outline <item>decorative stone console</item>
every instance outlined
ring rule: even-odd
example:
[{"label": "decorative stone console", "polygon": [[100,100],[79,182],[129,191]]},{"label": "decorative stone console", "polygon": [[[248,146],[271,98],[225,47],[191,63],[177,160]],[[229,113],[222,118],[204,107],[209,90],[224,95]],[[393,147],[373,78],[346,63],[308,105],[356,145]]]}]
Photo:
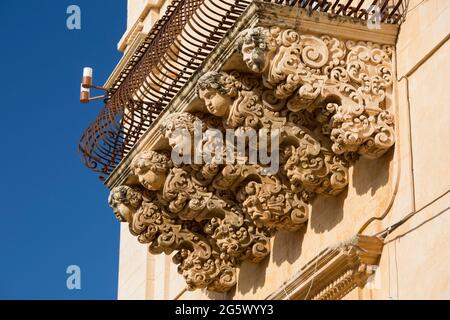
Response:
[{"label": "decorative stone console", "polygon": [[[171,254],[190,290],[203,288],[222,293],[236,285],[236,270],[243,261],[258,263],[270,254],[270,239],[279,230],[298,231],[313,214],[310,204],[322,197],[335,197],[347,187],[349,179],[348,169],[359,157],[378,158],[393,146],[395,139],[394,115],[392,110],[393,72],[393,46],[398,27],[384,24],[380,30],[370,30],[364,25],[349,18],[332,18],[316,12],[309,16],[306,11],[257,2],[252,4],[213,52],[203,66],[173,100],[165,111],[113,173],[106,183],[111,189],[109,203],[118,219],[129,224],[130,232],[154,254]],[[276,172],[268,172],[268,165],[248,162],[250,149],[260,150],[262,142],[247,145],[244,154],[233,146],[217,147],[216,142],[225,139],[226,132],[231,129],[244,134],[250,130],[267,132],[278,130],[279,157]],[[337,259],[334,252],[329,256],[343,271],[338,276],[351,279],[345,286],[363,285],[367,278],[362,269],[350,262],[361,252],[349,245]],[[189,151],[205,160],[205,149],[213,155],[201,164],[175,163],[171,153],[181,142],[190,146]],[[336,294],[326,286],[337,279],[319,275],[320,286],[306,297],[304,292],[295,294],[304,298],[339,298],[346,289]],[[383,245],[376,239],[366,241],[376,252],[365,265],[375,266]],[[215,136],[194,142],[195,129],[204,133],[214,128]],[[308,276],[302,275],[304,288],[309,287]],[[230,154],[235,162],[218,161]],[[305,267],[306,273],[317,270]]]}]

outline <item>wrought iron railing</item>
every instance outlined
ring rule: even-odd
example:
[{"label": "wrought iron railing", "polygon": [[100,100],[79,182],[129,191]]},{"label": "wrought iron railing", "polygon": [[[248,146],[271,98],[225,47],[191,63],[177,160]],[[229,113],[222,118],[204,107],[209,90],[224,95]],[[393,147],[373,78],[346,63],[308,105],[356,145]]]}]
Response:
[{"label": "wrought iron railing", "polygon": [[[174,0],[164,15],[154,26],[132,57],[108,92],[107,102],[95,120],[85,131],[80,139],[79,150],[83,163],[91,169],[101,174],[101,179],[110,174],[176,94],[192,75],[251,2],[246,0]],[[369,9],[376,6],[381,13],[380,22],[395,24],[400,23],[406,9],[404,0],[265,0],[268,2],[315,11],[320,11],[335,15],[349,16],[359,19],[367,20],[370,15]]]}]

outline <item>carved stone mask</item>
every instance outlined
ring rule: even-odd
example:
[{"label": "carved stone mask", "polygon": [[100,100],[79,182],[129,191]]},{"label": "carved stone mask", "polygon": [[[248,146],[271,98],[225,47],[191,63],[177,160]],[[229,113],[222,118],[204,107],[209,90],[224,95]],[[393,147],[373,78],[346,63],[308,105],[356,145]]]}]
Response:
[{"label": "carved stone mask", "polygon": [[260,73],[264,72],[268,66],[269,46],[267,41],[267,37],[263,29],[258,27],[258,28],[249,29],[245,30],[241,33],[240,38],[238,42],[238,47],[241,54],[242,54],[243,60],[246,64],[253,72]]},{"label": "carved stone mask", "polygon": [[132,222],[132,217],[139,207],[142,201],[142,194],[137,190],[127,186],[120,186],[112,189],[109,196],[108,202],[114,213],[117,219],[122,222]]},{"label": "carved stone mask", "polygon": [[248,44],[244,44],[242,48],[242,53],[244,62],[245,62],[250,69],[254,72],[261,73],[265,70],[267,62],[266,61],[266,52],[262,49],[258,47],[257,46],[256,48],[254,43],[250,43]]},{"label": "carved stone mask", "polygon": [[225,116],[228,111],[232,101],[230,97],[226,95],[220,94],[218,91],[211,88],[205,89],[199,89],[199,97],[204,100],[207,110],[212,114],[219,117]]}]

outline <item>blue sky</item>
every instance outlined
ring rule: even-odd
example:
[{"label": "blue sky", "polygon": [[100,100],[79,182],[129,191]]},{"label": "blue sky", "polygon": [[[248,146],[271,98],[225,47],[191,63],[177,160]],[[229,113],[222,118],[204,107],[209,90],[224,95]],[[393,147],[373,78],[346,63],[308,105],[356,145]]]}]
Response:
[{"label": "blue sky", "polygon": [[[0,19],[2,26],[0,33],[1,94],[0,105],[2,116],[3,142],[0,152],[2,179],[0,186],[1,213],[0,252],[0,299],[116,299],[119,244],[119,225],[107,204],[108,191],[95,174],[81,164],[77,151],[78,141],[83,131],[95,117],[102,106],[101,101],[82,106],[78,101],[82,66],[93,66],[95,82],[102,85],[120,58],[116,45],[126,26],[126,0],[77,0],[73,1],[53,0],[27,1],[1,0],[0,5]],[[67,30],[66,25],[66,9],[73,3],[81,8],[81,30]],[[66,286],[66,268],[70,265],[78,265],[81,269],[81,290],[68,290]]]}]

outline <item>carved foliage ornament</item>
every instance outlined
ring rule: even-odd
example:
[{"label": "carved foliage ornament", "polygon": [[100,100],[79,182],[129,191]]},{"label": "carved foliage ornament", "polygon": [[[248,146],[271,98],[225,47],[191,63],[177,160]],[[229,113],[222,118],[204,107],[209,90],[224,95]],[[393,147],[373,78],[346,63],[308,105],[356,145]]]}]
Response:
[{"label": "carved foliage ornament", "polygon": [[[197,83],[197,94],[205,103],[205,113],[172,113],[162,120],[161,129],[173,150],[157,151],[148,150],[137,155],[132,162],[132,170],[139,180],[140,186],[122,186],[112,189],[109,203],[118,219],[129,224],[130,231],[142,243],[149,244],[149,252],[170,254],[176,252],[173,258],[190,289],[206,288],[213,291],[225,292],[236,284],[236,267],[245,260],[257,263],[269,254],[271,237],[278,230],[295,231],[302,227],[309,218],[309,205],[317,195],[336,196],[348,185],[348,167],[360,156],[378,158],[394,144],[394,120],[389,110],[392,87],[391,47],[367,42],[345,41],[327,36],[304,35],[289,29],[255,27],[242,32],[238,40],[238,50],[249,69],[249,73],[208,71]],[[249,154],[240,154],[234,146],[215,147],[216,154],[230,153],[244,161],[231,163],[212,161],[199,164],[176,164],[169,156],[176,147],[187,143],[192,149],[203,149],[211,140],[192,141],[196,123],[202,123],[201,130],[216,129],[220,137],[229,129],[245,131],[279,128],[279,170],[273,174],[264,174],[264,165],[246,163]],[[184,129],[183,134],[174,134]]]},{"label": "carved foliage ornament", "polygon": [[344,41],[327,36],[301,35],[293,30],[274,27],[269,29],[258,27],[242,32],[239,44],[239,49],[248,67],[262,75],[264,86],[273,90],[275,98],[287,99],[286,108],[293,112],[325,113],[329,116],[321,116],[322,132],[330,138],[332,151],[337,154],[354,152],[370,158],[377,158],[394,144],[394,118],[387,108],[387,103],[390,99],[392,88],[392,47],[366,42]]}]

